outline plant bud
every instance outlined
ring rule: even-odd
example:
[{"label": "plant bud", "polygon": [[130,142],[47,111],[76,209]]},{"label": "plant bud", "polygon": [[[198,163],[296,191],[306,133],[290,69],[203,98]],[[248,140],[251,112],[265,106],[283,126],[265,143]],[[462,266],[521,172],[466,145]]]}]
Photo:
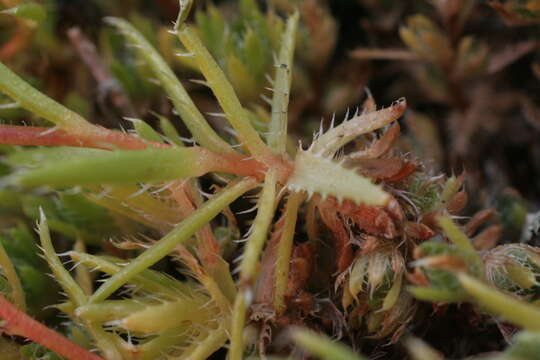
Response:
[{"label": "plant bud", "polygon": [[470,36],[468,36],[461,39],[458,47],[457,60],[455,71],[458,78],[466,79],[484,73],[482,72],[486,69],[488,53],[488,49],[486,45],[478,40]]},{"label": "plant bud", "polygon": [[449,64],[453,56],[449,40],[442,32],[437,25],[427,18],[421,15],[415,15],[407,18],[407,25],[400,28],[400,35],[404,43],[420,57],[423,59],[443,67]]},{"label": "plant bud", "polygon": [[537,292],[538,280],[540,273],[540,249],[524,244],[510,244],[497,247],[484,255],[483,260],[485,264],[486,274],[487,280],[502,290],[508,292],[514,293],[520,296],[528,296]]}]

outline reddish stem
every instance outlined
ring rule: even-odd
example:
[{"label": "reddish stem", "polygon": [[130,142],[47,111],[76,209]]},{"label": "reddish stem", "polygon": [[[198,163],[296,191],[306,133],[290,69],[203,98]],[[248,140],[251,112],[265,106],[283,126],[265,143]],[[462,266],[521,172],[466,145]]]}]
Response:
[{"label": "reddish stem", "polygon": [[[114,149],[133,150],[144,149],[149,146],[157,148],[166,148],[171,145],[142,140],[136,137],[117,131],[95,126],[89,131],[82,133],[71,133],[58,128],[16,126],[10,125],[0,125],[0,144],[44,146],[68,146],[94,148],[110,150]],[[229,173],[244,176],[252,176],[262,181],[269,167],[276,168],[282,183],[286,182],[292,170],[292,164],[287,159],[283,159],[276,155],[268,156],[261,162],[239,153],[215,153],[204,148],[205,152],[201,153],[201,162],[203,157],[210,164],[210,171]]]},{"label": "reddish stem", "polygon": [[96,148],[109,150],[115,147],[127,150],[143,149],[149,146],[158,147],[167,147],[169,145],[152,142],[148,142],[127,134],[121,132],[98,127],[90,134],[74,134],[58,128],[42,127],[36,127],[5,125],[0,125],[0,144],[21,145],[46,146],[66,146]]},{"label": "reddish stem", "polygon": [[[212,266],[216,261],[216,257],[220,257],[220,248],[219,244],[215,238],[209,223],[200,230],[199,230],[198,235],[201,240],[199,243],[199,255],[203,264],[208,268]],[[198,209],[193,199],[191,193],[194,190],[188,181],[177,181],[170,189],[172,198],[174,199],[178,205],[178,210],[182,215],[182,219],[186,218]]]},{"label": "reddish stem", "polygon": [[103,360],[102,358],[94,354],[72,342],[62,335],[48,328],[35,320],[23,312],[19,310],[2,296],[0,294],[0,317],[6,321],[4,328],[6,332],[12,335],[17,335],[22,336],[51,350],[64,357],[71,360]]}]

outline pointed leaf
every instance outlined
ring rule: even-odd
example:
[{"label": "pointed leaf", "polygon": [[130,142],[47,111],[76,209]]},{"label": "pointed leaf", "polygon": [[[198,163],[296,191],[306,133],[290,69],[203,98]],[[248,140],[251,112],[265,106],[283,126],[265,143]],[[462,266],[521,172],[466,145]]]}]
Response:
[{"label": "pointed leaf", "polygon": [[306,191],[310,195],[317,193],[323,197],[332,196],[336,198],[340,201],[347,199],[351,200],[357,203],[364,203],[368,205],[379,206],[385,206],[390,199],[390,195],[383,190],[379,185],[375,185],[371,180],[358,174],[353,170],[345,168],[340,164],[318,155],[316,155],[309,151],[299,151],[295,160],[294,172],[289,179],[287,186],[291,191]]},{"label": "pointed leaf", "polygon": [[200,176],[211,170],[213,160],[203,148],[193,147],[189,148],[151,149],[128,151],[107,151],[83,153],[78,156],[62,162],[46,162],[43,167],[14,175],[13,179],[16,184],[32,187],[46,185],[57,187],[63,187],[79,185],[106,184],[131,184],[141,182],[158,182],[183,178]]}]

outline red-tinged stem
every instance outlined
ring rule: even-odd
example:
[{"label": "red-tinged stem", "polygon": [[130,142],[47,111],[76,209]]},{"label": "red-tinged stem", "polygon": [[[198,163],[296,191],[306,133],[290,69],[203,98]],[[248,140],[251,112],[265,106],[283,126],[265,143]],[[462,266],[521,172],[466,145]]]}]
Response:
[{"label": "red-tinged stem", "polygon": [[[110,150],[115,149],[133,150],[144,149],[150,146],[157,148],[168,148],[169,144],[145,141],[136,137],[117,131],[95,126],[90,130],[80,134],[68,132],[58,128],[33,127],[6,125],[0,125],[0,144],[44,146],[68,146],[94,148]],[[205,149],[205,152],[201,153],[201,161],[206,160],[210,165],[210,171],[229,173],[244,176],[250,176],[262,180],[270,167],[276,169],[280,182],[285,183],[292,171],[292,165],[289,160],[274,156],[264,158],[262,162],[238,153],[215,153]]]},{"label": "red-tinged stem", "polygon": [[[201,152],[199,158],[211,172],[220,172],[244,176],[254,177],[260,181],[264,180],[266,172],[268,171],[269,166],[274,166],[274,164],[265,164],[253,158],[237,153],[221,153],[219,154],[201,147]],[[283,176],[288,176],[292,170],[292,165],[276,161],[275,166],[283,166],[283,171],[287,174]]]},{"label": "red-tinged stem", "polygon": [[[182,215],[182,220],[186,218],[198,209],[191,197],[190,192],[194,191],[193,187],[189,181],[182,180],[176,182],[170,189],[172,198],[177,202],[178,208]],[[207,225],[198,231],[200,256],[202,262],[207,266],[212,265],[215,259],[220,253],[220,247],[211,229],[210,225]]]},{"label": "red-tinged stem", "polygon": [[3,327],[6,332],[12,335],[22,336],[49,349],[66,358],[72,360],[103,360],[102,358],[92,353],[67,339],[67,338],[38,322],[23,312],[19,310],[2,296],[0,294],[0,317],[4,319],[6,323]]},{"label": "red-tinged stem", "polygon": [[148,142],[127,134],[117,131],[96,127],[94,131],[90,134],[77,134],[69,133],[59,128],[41,127],[13,126],[11,125],[0,125],[0,144],[21,145],[46,146],[67,146],[106,149],[118,148],[128,150],[144,149],[149,146],[158,147],[167,147],[169,145],[152,142]]}]

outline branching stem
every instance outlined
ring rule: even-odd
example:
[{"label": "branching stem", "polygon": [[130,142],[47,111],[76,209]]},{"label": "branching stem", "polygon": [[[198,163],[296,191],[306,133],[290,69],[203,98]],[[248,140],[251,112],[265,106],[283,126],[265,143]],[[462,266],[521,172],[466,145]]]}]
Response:
[{"label": "branching stem", "polygon": [[105,299],[135,276],[169,254],[175,247],[181,244],[192,236],[218,214],[225,207],[244,193],[254,187],[257,183],[255,179],[251,178],[246,178],[240,181],[232,183],[213,198],[207,202],[188,218],[183,221],[173,230],[150,248],[134,259],[130,263],[100,286],[90,299],[89,303],[95,303]]}]

